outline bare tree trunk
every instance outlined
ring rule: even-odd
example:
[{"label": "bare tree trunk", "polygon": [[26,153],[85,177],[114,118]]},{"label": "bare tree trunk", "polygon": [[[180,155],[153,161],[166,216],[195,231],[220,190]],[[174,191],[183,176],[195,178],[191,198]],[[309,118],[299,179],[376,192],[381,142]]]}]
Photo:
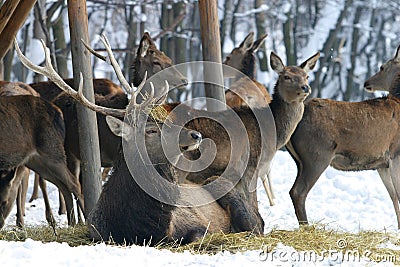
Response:
[{"label": "bare tree trunk", "polygon": [[224,7],[223,12],[224,10],[223,17],[220,22],[221,26],[221,46],[223,49],[224,45],[226,36],[229,34],[229,29],[232,25],[233,14],[232,11],[233,4],[233,0],[225,0]]},{"label": "bare tree trunk", "polygon": [[[46,26],[47,25],[42,25],[42,18],[46,17],[46,15],[45,0],[38,0],[35,5],[34,11],[34,15],[33,32],[33,38],[39,40],[44,40],[47,45],[49,43],[43,30],[42,26]],[[36,73],[34,73],[33,77],[33,81],[35,82],[39,82],[44,80],[44,76],[40,74]]]},{"label": "bare tree trunk", "polygon": [[339,16],[334,29],[330,30],[329,35],[324,44],[321,52],[322,56],[319,60],[320,67],[318,69],[315,73],[315,79],[309,84],[313,90],[311,96],[313,97],[318,96],[316,97],[321,97],[323,85],[321,82],[321,78],[322,72],[327,63],[330,58],[328,55],[330,54],[330,50],[332,47],[339,31],[342,26],[343,21],[347,14],[348,9],[351,5],[353,0],[349,0],[345,2],[345,5]]},{"label": "bare tree trunk", "polygon": [[69,77],[67,61],[67,53],[68,55],[66,40],[65,41],[65,36],[64,21],[62,13],[61,13],[59,17],[52,26],[53,37],[54,39],[54,44],[56,55],[56,59],[58,71],[62,78],[67,78]]},{"label": "bare tree trunk", "polygon": [[[85,216],[87,216],[94,207],[99,197],[101,189],[101,171],[99,145],[96,113],[86,108],[81,105],[77,105],[78,121],[79,139],[81,159],[81,166],[82,184],[85,203]],[[82,40],[89,44],[88,29],[88,20],[85,0],[68,0],[68,12],[70,28],[72,49],[73,69],[76,89],[78,86],[80,73],[83,73],[83,93],[89,101],[94,102],[94,96],[91,65],[90,62],[90,53],[86,50],[81,41]]]},{"label": "bare tree trunk", "polygon": [[354,90],[354,88],[358,87],[354,81],[354,73],[356,65],[357,52],[358,42],[360,37],[358,24],[360,20],[362,9],[364,7],[358,6],[355,13],[353,24],[353,30],[351,43],[350,62],[350,67],[347,72],[347,76],[346,89],[345,93],[343,97],[343,100],[348,101],[350,100]]},{"label": "bare tree trunk", "polygon": [[125,75],[129,75],[129,81],[133,81],[133,72],[131,68],[133,61],[135,57],[135,47],[137,36],[137,22],[135,21],[134,14],[134,7],[130,5],[129,10],[125,11],[126,17],[126,24],[128,29],[128,35],[127,42],[126,46],[127,50],[124,61],[124,71]]},{"label": "bare tree trunk", "polygon": [[296,57],[294,53],[293,46],[293,24],[292,11],[290,10],[289,12],[285,14],[287,18],[287,19],[283,24],[283,28],[284,42],[286,50],[287,65],[296,65]]},{"label": "bare tree trunk", "polygon": [[[221,63],[221,54],[220,37],[217,4],[217,2],[213,0],[199,0],[200,21],[200,25],[202,44],[203,61],[210,61],[218,63]],[[203,69],[205,80],[211,81],[215,84],[205,83],[205,89],[206,97],[216,99],[220,101],[207,101],[207,109],[210,111],[217,111],[225,109],[225,102],[226,104],[224,89],[221,85],[223,85],[223,79],[222,66],[216,67],[211,69],[207,68]]]},{"label": "bare tree trunk", "polygon": [[4,18],[4,16],[0,21],[0,57],[1,61],[11,46],[18,30],[21,28],[34,4],[35,4],[36,0],[23,0],[25,1],[7,0],[0,9],[1,14],[13,14]]},{"label": "bare tree trunk", "polygon": [[[267,25],[267,20],[265,12],[257,12],[255,16],[256,25],[257,29],[257,38],[259,38],[266,33]],[[266,51],[265,46],[262,46],[257,53],[258,54],[260,70],[263,71],[268,71],[268,57]],[[264,4],[264,1],[262,0],[255,0],[254,5],[256,9],[262,7],[260,6]]]}]

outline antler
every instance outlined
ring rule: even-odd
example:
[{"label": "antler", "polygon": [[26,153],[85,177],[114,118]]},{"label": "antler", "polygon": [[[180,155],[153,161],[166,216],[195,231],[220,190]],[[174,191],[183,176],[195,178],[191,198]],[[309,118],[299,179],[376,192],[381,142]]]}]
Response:
[{"label": "antler", "polygon": [[110,115],[116,117],[124,117],[126,113],[126,109],[116,109],[99,106],[87,100],[82,91],[83,87],[83,77],[81,72],[80,77],[78,91],[75,90],[69,86],[55,70],[51,62],[49,49],[46,46],[43,40],[41,40],[42,45],[45,53],[45,63],[44,67],[36,65],[26,57],[23,54],[20,49],[16,39],[14,41],[16,51],[19,58],[22,63],[29,69],[33,71],[43,75],[47,77],[66,93],[72,97],[83,105],[89,108],[94,111],[101,113],[105,115]]},{"label": "antler", "polygon": [[16,38],[14,42],[17,54],[20,60],[27,68],[32,70],[47,77],[57,85],[61,89],[80,103],[94,111],[115,117],[123,117],[133,109],[137,109],[142,108],[150,104],[154,97],[154,86],[150,81],[151,90],[150,94],[142,103],[138,104],[136,101],[137,95],[140,94],[146,80],[147,73],[146,72],[145,77],[136,90],[129,86],[125,78],[123,77],[122,72],[112,53],[108,40],[104,37],[104,44],[108,47],[107,50],[113,67],[116,72],[120,82],[129,88],[129,91],[133,92],[131,100],[128,105],[127,109],[116,109],[100,106],[93,103],[86,99],[82,92],[83,86],[83,80],[82,73],[80,73],[80,79],[78,91],[75,90],[68,85],[55,70],[52,65],[50,57],[50,52],[43,41],[41,41],[45,54],[45,66],[43,67],[36,65],[23,55],[19,47]]}]

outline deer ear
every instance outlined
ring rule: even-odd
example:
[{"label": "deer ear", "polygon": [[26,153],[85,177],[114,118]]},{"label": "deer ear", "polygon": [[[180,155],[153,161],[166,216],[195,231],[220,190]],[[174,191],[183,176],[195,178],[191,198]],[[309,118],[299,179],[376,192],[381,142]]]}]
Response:
[{"label": "deer ear", "polygon": [[396,61],[400,61],[400,44],[396,51],[396,53],[394,59]]},{"label": "deer ear", "polygon": [[273,52],[271,52],[270,59],[270,65],[273,70],[279,74],[280,73],[283,71],[285,66],[284,65],[282,61],[278,55]]},{"label": "deer ear", "polygon": [[239,46],[240,49],[244,51],[246,51],[250,49],[252,47],[254,38],[254,32],[250,32],[242,42]]},{"label": "deer ear", "polygon": [[150,45],[154,44],[154,43],[150,36],[148,32],[145,32],[140,42],[137,54],[137,57],[142,57],[146,56],[148,49],[150,46]]},{"label": "deer ear", "polygon": [[129,125],[122,121],[114,117],[110,116],[106,116],[106,121],[111,131],[117,136],[127,139],[131,132],[131,128]]},{"label": "deer ear", "polygon": [[269,34],[265,34],[263,35],[258,39],[254,42],[251,48],[252,52],[256,52],[264,43],[265,40],[268,35]]},{"label": "deer ear", "polygon": [[320,56],[320,52],[318,52],[311,57],[302,63],[300,66],[306,72],[308,72],[312,70],[315,66]]}]

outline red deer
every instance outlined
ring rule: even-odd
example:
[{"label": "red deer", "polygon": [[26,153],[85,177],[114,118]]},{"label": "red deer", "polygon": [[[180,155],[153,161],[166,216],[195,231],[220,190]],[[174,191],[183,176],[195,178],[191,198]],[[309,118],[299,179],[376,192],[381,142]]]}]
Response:
[{"label": "red deer", "polygon": [[[271,101],[271,97],[266,87],[264,86],[255,79],[256,67],[256,60],[255,53],[263,44],[267,34],[264,35],[254,42],[254,32],[250,32],[240,45],[232,50],[230,54],[225,58],[224,64],[232,67],[238,70],[248,77],[241,78],[231,85],[229,90],[225,92],[227,106],[236,107],[244,105],[248,105],[252,107],[258,107],[267,106]],[[224,73],[224,75],[229,75],[229,73]]]},{"label": "red deer", "polygon": [[[176,184],[175,167],[166,159],[161,146],[161,134],[160,129],[165,122],[169,124],[162,136],[167,139],[174,138],[169,130],[175,127],[173,122],[155,120],[150,117],[147,122],[140,119],[154,103],[152,98],[153,94],[139,104],[135,102],[145,81],[139,86],[127,108],[123,110],[107,108],[91,103],[82,95],[82,82],[77,93],[65,83],[52,67],[48,51],[43,43],[45,50],[46,64],[45,68],[37,66],[24,57],[16,44],[16,49],[22,63],[29,68],[46,76],[52,80],[70,95],[87,107],[104,114],[112,114],[107,119],[107,123],[115,134],[121,136],[126,145],[135,146],[135,139],[144,138],[146,148],[155,169],[149,167],[143,160],[141,153],[133,153],[129,155],[129,163],[121,146],[111,175],[104,186],[99,200],[88,219],[90,236],[96,240],[112,240],[119,244],[127,243],[143,244],[147,242],[151,245],[164,241],[177,241],[183,243],[188,243],[202,236],[207,232],[224,232],[253,231],[256,227],[256,222],[248,208],[248,204],[243,200],[238,192],[233,189],[220,199],[215,200],[213,193],[226,190],[231,186],[229,180],[212,176],[204,182],[210,184],[214,182],[208,191],[195,185],[190,185],[197,188],[196,195],[189,195],[192,189],[182,191],[176,187],[165,186],[167,181]],[[180,132],[179,144],[182,153],[190,153],[199,146],[202,137],[198,132],[182,128]],[[164,203],[145,192],[142,187],[137,184],[137,179],[143,179],[161,195],[168,199],[168,203]],[[205,199],[214,200],[205,206],[193,207],[191,203]],[[118,74],[119,66],[114,64],[115,60],[110,50],[109,55],[114,68]],[[136,170],[134,178],[128,168],[128,164]],[[123,76],[119,76],[122,84],[126,84]],[[125,116],[125,122],[118,119]],[[167,146],[171,143],[166,141]],[[161,177],[155,171],[160,173]]]},{"label": "red deer", "polygon": [[[295,182],[290,192],[297,218],[300,224],[308,223],[305,205],[307,195],[325,169],[330,165],[336,169],[346,171],[377,170],[393,202],[399,227],[400,229],[400,216],[398,204],[400,189],[400,160],[399,156],[400,148],[399,142],[400,138],[400,121],[396,118],[400,117],[400,98],[395,94],[387,97],[377,98],[359,102],[342,102],[325,99],[312,99],[306,103],[303,118],[287,145],[288,150],[297,164],[298,172]],[[376,77],[384,75],[386,67],[392,63],[385,63],[382,67],[382,72],[371,78],[365,84],[366,89],[381,88],[386,88],[390,85],[392,89],[399,88],[396,80],[398,76],[393,73],[387,75],[381,85],[375,85]],[[395,62],[399,60],[399,50],[397,50],[396,57],[390,61]]]},{"label": "red deer", "polygon": [[[65,148],[68,167],[72,173],[79,177],[80,156],[78,128],[77,123],[76,104],[75,100],[65,93],[52,82],[41,82],[30,85],[39,92],[42,98],[51,101],[61,109],[64,115],[65,127],[66,127]],[[135,60],[132,67],[133,71],[133,85],[137,87],[144,77],[145,73],[152,75],[166,68],[172,67],[170,71],[164,73],[163,78],[167,78],[169,83],[175,86],[187,84],[187,80],[180,72],[173,68],[171,59],[158,49],[148,33],[145,33],[141,39]],[[119,86],[106,79],[93,79],[96,104],[107,107],[122,109],[126,107],[128,103],[128,98],[123,89]],[[112,168],[113,162],[117,157],[118,153],[118,147],[122,139],[112,133],[106,123],[105,116],[101,114],[97,114],[97,119],[101,160],[101,167]],[[64,80],[68,85],[73,86],[73,79]],[[92,50],[97,56],[104,58]],[[59,213],[63,212],[62,205]]]},{"label": "red deer", "polygon": [[[279,77],[274,89],[273,99],[268,107],[253,109],[244,106],[233,109],[240,118],[246,128],[247,134],[243,135],[241,141],[231,144],[230,138],[222,125],[218,121],[224,122],[228,125],[234,124],[230,111],[212,112],[187,109],[186,114],[190,113],[195,118],[184,126],[200,132],[204,138],[209,138],[214,141],[218,152],[213,162],[208,168],[198,172],[188,173],[187,180],[201,184],[205,177],[209,177],[213,175],[221,175],[225,170],[233,156],[235,157],[234,165],[240,170],[245,163],[241,162],[242,158],[246,158],[247,149],[245,145],[249,137],[250,149],[250,156],[244,174],[235,173],[235,168],[227,175],[236,181],[240,179],[239,184],[244,197],[248,198],[250,205],[258,211],[257,197],[254,184],[259,172],[269,174],[271,161],[277,150],[286,144],[302,117],[304,106],[303,101],[312,91],[308,83],[308,72],[313,69],[319,57],[319,52],[308,59],[299,66],[285,66],[279,57],[272,51],[271,56],[271,68],[278,73]],[[185,112],[181,112],[176,117],[186,121]],[[172,110],[175,106],[171,104],[167,110]],[[233,149],[240,154],[231,155]],[[276,126],[276,139],[274,138],[275,130],[271,125]],[[265,126],[261,125],[260,120],[266,121]],[[257,170],[261,165],[262,169]]]},{"label": "red deer", "polygon": [[24,226],[24,219],[25,201],[26,191],[25,194],[22,191],[22,183],[26,183],[29,176],[29,169],[24,166],[20,166],[9,171],[7,170],[0,170],[0,229],[4,226],[6,219],[10,213],[12,208],[15,201],[17,201],[16,225],[20,227]]},{"label": "red deer", "polygon": [[[267,34],[264,35],[254,42],[254,32],[250,32],[239,46],[239,47],[233,49],[229,55],[228,55],[223,63],[238,70],[248,77],[237,78],[238,80],[231,85],[229,89],[225,93],[227,105],[231,107],[248,106],[254,108],[268,106],[272,99],[267,88],[260,83],[255,79],[256,67],[256,58],[255,53],[263,44]],[[261,178],[271,206],[274,206],[273,194],[271,186],[271,181],[268,174],[268,181],[267,181],[264,174],[258,174]],[[229,69],[225,75],[229,76]],[[234,75],[237,73],[231,73]]]},{"label": "red deer", "polygon": [[66,163],[63,145],[64,135],[64,125],[61,112],[55,106],[37,97],[29,95],[18,95],[16,96],[6,96],[0,97],[0,170],[4,173],[9,173],[5,176],[10,178],[13,171],[18,167],[24,165],[38,173],[48,180],[56,185],[66,196],[67,216],[69,224],[74,224],[75,220],[73,209],[73,203],[71,193],[79,200],[79,204],[83,207],[83,198],[80,191],[80,185],[76,183],[76,179],[68,169]]},{"label": "red deer", "polygon": [[[23,217],[25,213],[25,203],[28,184],[29,176],[29,170],[25,167],[21,166],[17,168],[16,175],[14,179],[10,184],[9,190],[9,194],[7,204],[11,210],[11,208],[14,201],[12,199],[16,197],[17,199],[17,226],[23,226],[24,222]],[[0,96],[31,95],[38,97],[40,96],[32,87],[24,83],[20,82],[14,82],[0,81]],[[45,210],[46,218],[50,225],[55,225],[55,221],[51,210],[46,187],[45,180],[41,179],[38,183],[42,191],[45,205]],[[14,197],[14,192],[16,192],[15,186],[19,186],[18,190],[18,194]],[[3,197],[8,196],[4,192]],[[20,174],[23,177],[19,177]],[[36,182],[36,176],[35,178],[35,184]],[[3,215],[8,213],[2,213]],[[38,175],[36,174],[36,175],[38,179]]]}]

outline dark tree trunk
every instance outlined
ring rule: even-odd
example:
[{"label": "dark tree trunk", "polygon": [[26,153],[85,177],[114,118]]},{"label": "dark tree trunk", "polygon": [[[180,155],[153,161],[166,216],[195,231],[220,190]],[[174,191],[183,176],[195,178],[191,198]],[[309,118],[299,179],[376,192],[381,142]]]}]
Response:
[{"label": "dark tree trunk", "polygon": [[[101,187],[101,174],[99,146],[96,113],[81,105],[77,105],[78,123],[81,163],[82,185],[85,202],[85,216],[87,216],[94,207],[100,195]],[[92,77],[92,73],[90,61],[90,54],[83,45],[81,41],[82,40],[89,44],[87,13],[86,4],[86,0],[68,0],[68,12],[70,28],[73,65],[73,70],[76,89],[78,85],[80,73],[83,73],[83,93],[89,101],[94,102],[94,95]]]}]

